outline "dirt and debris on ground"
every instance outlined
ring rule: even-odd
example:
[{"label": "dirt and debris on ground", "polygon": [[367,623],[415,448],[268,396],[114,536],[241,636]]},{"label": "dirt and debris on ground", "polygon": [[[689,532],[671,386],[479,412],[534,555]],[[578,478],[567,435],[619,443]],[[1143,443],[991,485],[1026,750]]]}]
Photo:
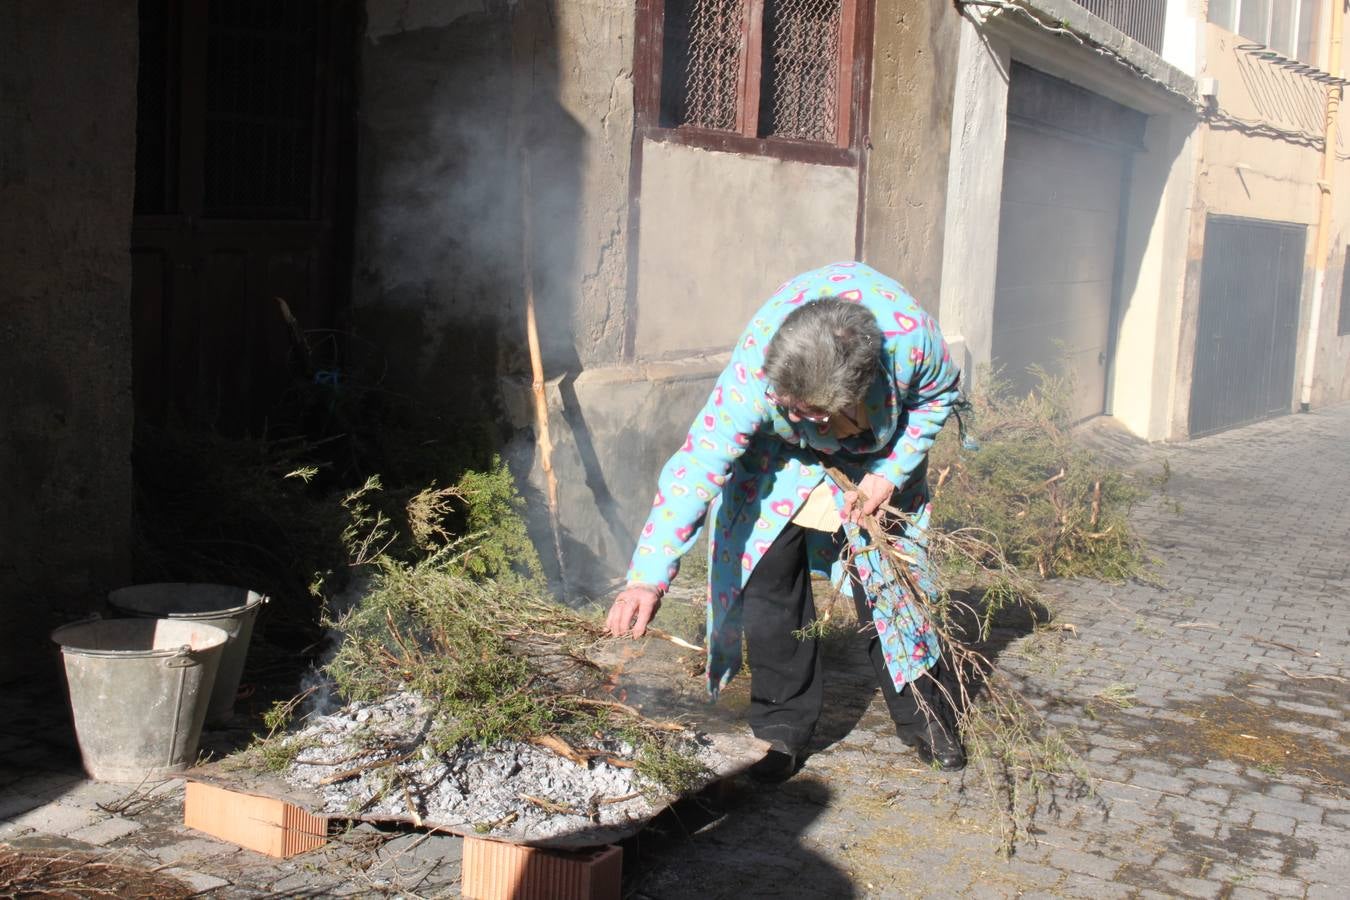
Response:
[{"label": "dirt and debris on ground", "polygon": [[[1010,860],[1000,860],[984,787],[974,774],[926,770],[894,736],[868,667],[847,644],[834,648],[826,664],[827,710],[803,772],[780,787],[762,788],[742,781],[726,794],[658,819],[625,847],[625,896],[671,900],[765,896],[853,898],[965,897],[1284,898],[1340,900],[1350,879],[1350,640],[1350,478],[1350,405],[1277,420],[1175,446],[1148,447],[1117,439],[1119,457],[1153,469],[1165,458],[1173,471],[1165,493],[1136,510],[1134,521],[1159,561],[1154,581],[1111,584],[1073,580],[1057,583],[1050,604],[1069,631],[1027,625],[1008,629],[997,661],[1086,759],[1097,790],[1093,798],[1060,798],[1040,811],[1031,837]],[[135,787],[96,784],[82,778],[65,714],[49,693],[12,687],[10,713],[0,724],[0,840],[18,849],[70,850],[167,874],[209,897],[316,896],[458,896],[460,837],[358,825],[319,851],[287,861],[270,860],[182,828],[181,785],[143,786],[148,802],[119,804]],[[683,681],[628,695],[652,708],[685,692]],[[718,714],[737,716],[735,703]]]},{"label": "dirt and debris on ground", "polygon": [[0,897],[49,898],[76,898],[110,896],[128,900],[185,900],[195,894],[195,890],[185,883],[169,876],[134,866],[101,860],[95,855],[55,847],[51,849],[34,848],[19,850],[0,845]]}]

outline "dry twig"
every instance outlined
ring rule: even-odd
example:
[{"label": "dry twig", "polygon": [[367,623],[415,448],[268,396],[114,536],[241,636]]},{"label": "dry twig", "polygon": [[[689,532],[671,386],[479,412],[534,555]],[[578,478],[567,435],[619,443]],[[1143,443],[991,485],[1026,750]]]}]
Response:
[{"label": "dry twig", "polygon": [[1278,664],[1274,666],[1287,676],[1298,681],[1325,680],[1340,683],[1350,683],[1350,680],[1338,675],[1314,674],[1309,675],[1303,674],[1297,674]]},{"label": "dry twig", "polygon": [[[854,580],[860,557],[882,580],[878,595],[868,598],[894,620],[894,628],[910,627],[916,618],[926,623],[954,677],[955,688],[936,680],[937,691],[958,716],[958,728],[974,748],[986,782],[999,805],[1003,834],[1002,849],[1007,854],[1026,831],[1052,778],[1067,773],[1073,777],[1073,790],[1086,793],[1087,771],[1039,713],[1000,677],[977,645],[989,636],[992,615],[1001,603],[1021,603],[1036,595],[1034,589],[1005,557],[993,536],[979,529],[930,530],[917,537],[911,519],[891,506],[883,506],[877,515],[864,516],[860,527],[868,543],[860,550],[847,544],[842,561]],[[935,583],[927,588],[916,569],[914,554],[905,551],[904,541],[926,542],[930,558],[963,564],[984,591],[987,607],[981,612]],[[858,490],[845,473],[827,464],[826,471],[843,492]],[[928,720],[941,721],[919,690],[912,693]],[[1064,469],[1043,483],[1053,502],[1057,505],[1055,484],[1066,476]],[[1067,522],[1067,513],[1060,512],[1061,523]],[[1072,624],[1062,629],[1077,633]]]},{"label": "dry twig", "polygon": [[411,752],[387,758],[338,772],[319,780],[317,784],[325,786],[352,778],[372,770],[402,763],[411,758],[415,754]]}]

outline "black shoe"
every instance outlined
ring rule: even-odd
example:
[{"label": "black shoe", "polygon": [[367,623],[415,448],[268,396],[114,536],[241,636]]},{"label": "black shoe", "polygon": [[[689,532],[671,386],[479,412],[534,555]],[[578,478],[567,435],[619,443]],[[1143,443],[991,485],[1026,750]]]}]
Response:
[{"label": "black shoe", "polygon": [[899,734],[901,740],[916,750],[924,764],[934,764],[943,771],[955,771],[963,769],[966,764],[966,755],[959,741],[941,726],[929,723],[920,734]]},{"label": "black shoe", "polygon": [[746,771],[748,777],[757,782],[767,784],[780,783],[789,779],[799,771],[804,760],[803,754],[770,749],[763,758],[750,766]]}]

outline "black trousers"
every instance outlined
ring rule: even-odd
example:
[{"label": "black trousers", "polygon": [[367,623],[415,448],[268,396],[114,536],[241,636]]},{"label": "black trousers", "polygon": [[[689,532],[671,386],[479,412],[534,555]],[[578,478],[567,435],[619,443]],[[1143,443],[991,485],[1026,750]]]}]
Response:
[{"label": "black trousers", "polygon": [[[750,724],[754,734],[784,752],[799,752],[807,748],[822,710],[823,688],[818,640],[793,635],[815,621],[815,610],[807,561],[806,529],[789,522],[754,570],[743,591],[744,622],[751,680]],[[867,651],[899,737],[917,738],[928,728],[930,717],[954,736],[956,714],[938,683],[942,684],[953,697],[957,696],[955,678],[946,663],[946,654],[929,672],[930,676],[894,689],[877,635],[872,631]],[[873,615],[861,590],[855,587],[854,598],[859,623],[870,623]],[[913,695],[919,691],[923,704]]]}]

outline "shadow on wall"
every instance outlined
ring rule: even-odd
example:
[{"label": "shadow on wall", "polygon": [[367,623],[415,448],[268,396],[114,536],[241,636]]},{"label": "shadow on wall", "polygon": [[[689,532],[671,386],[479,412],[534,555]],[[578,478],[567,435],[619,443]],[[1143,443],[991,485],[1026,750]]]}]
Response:
[{"label": "shadow on wall", "polygon": [[[361,61],[360,152],[353,321],[359,332],[391,350],[390,386],[444,407],[472,414],[494,414],[501,408],[495,387],[497,375],[529,373],[525,346],[523,257],[525,217],[529,214],[541,341],[548,371],[566,369],[576,362],[567,285],[572,282],[583,130],[556,101],[556,51],[549,18],[530,4],[444,4],[412,22],[385,9],[407,5],[371,0]],[[532,175],[529,197],[522,197],[520,143],[527,145]]]},{"label": "shadow on wall", "polygon": [[1313,79],[1273,62],[1262,59],[1257,50],[1247,49],[1260,45],[1242,44],[1232,51],[1245,92],[1261,117],[1281,127],[1304,132],[1311,136],[1320,136],[1324,130],[1325,102],[1325,87]]},{"label": "shadow on wall", "polygon": [[130,564],[132,484],[128,458],[132,423],[128,299],[131,275],[127,253],[135,144],[136,28],[135,4],[52,4],[0,4],[0,324],[0,483],[6,512],[0,527],[0,610],[5,626],[0,642],[0,681],[56,677],[57,657],[47,635],[50,628],[87,614],[99,604],[101,592],[124,581]]},{"label": "shadow on wall", "polygon": [[[551,9],[544,3],[471,2],[413,5],[385,0],[369,0],[360,67],[360,144],[352,326],[356,334],[386,349],[390,363],[383,387],[416,399],[430,413],[460,420],[532,422],[532,411],[504,416],[503,379],[529,385],[530,367],[525,338],[525,262],[529,259],[545,373],[576,372],[581,366],[573,320],[577,302],[576,237],[587,134],[558,100],[559,54]],[[522,475],[536,468],[534,438],[504,424],[497,431],[514,469]],[[547,564],[552,546],[544,497],[526,489],[534,537]]]}]

